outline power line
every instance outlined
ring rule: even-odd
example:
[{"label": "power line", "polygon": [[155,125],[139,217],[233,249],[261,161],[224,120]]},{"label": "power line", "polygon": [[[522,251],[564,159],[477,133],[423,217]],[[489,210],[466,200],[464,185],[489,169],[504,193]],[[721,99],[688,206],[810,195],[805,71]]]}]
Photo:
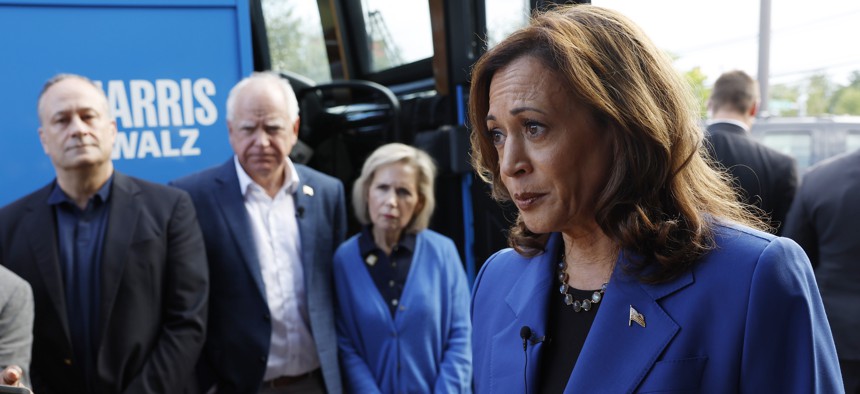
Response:
[{"label": "power line", "polygon": [[[717,41],[685,49],[677,52],[676,55],[681,56],[691,53],[734,44],[751,40],[758,40],[758,34],[751,34],[753,35],[748,35],[731,38],[725,40]],[[785,33],[783,32],[794,30],[812,25],[819,24],[836,19],[840,19],[855,14],[860,13],[860,9],[859,9],[837,14],[835,14],[799,24],[784,27],[772,31],[772,33]]]},{"label": "power line", "polygon": [[853,66],[857,66],[860,72],[860,57],[854,59],[837,63],[833,63],[813,68],[802,70],[798,70],[780,73],[781,74],[774,74],[775,77],[780,77],[789,75],[800,74],[805,74],[817,72],[832,68],[839,68]]}]

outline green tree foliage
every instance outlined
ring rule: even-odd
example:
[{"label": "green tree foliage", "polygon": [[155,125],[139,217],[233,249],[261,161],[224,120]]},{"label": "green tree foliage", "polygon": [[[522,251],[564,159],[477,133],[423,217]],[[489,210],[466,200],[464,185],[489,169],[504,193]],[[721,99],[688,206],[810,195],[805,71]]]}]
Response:
[{"label": "green tree foliage", "polygon": [[770,102],[769,109],[771,115],[780,116],[799,116],[799,105],[800,91],[799,86],[782,84],[770,85]]},{"label": "green tree foliage", "polygon": [[331,80],[324,40],[318,18],[308,19],[296,14],[296,8],[289,3],[281,0],[264,0],[263,5],[266,27],[273,71],[291,71],[307,77],[317,82],[322,82]]},{"label": "green tree foliage", "polygon": [[833,109],[833,113],[837,115],[860,115],[860,89],[856,88],[845,88],[839,95],[839,99],[834,104]]},{"label": "green tree foliage", "polygon": [[860,71],[854,71],[849,78],[849,85],[838,88],[833,96],[831,107],[832,107],[832,113],[838,115],[860,115]]},{"label": "green tree foliage", "polygon": [[689,84],[699,104],[700,116],[703,119],[707,117],[707,101],[711,93],[711,89],[705,85],[707,77],[698,66],[694,68],[684,73],[684,76]]},{"label": "green tree foliage", "polygon": [[793,84],[782,84],[772,85],[770,90],[771,108],[774,116],[814,116],[843,115],[860,116],[860,71],[856,71],[851,74],[848,85],[840,85],[835,83],[825,74],[816,74],[803,81]]},{"label": "green tree foliage", "polygon": [[821,116],[830,113],[830,97],[835,90],[831,82],[827,76],[823,74],[816,74],[809,78],[807,86],[806,115],[811,116]]}]

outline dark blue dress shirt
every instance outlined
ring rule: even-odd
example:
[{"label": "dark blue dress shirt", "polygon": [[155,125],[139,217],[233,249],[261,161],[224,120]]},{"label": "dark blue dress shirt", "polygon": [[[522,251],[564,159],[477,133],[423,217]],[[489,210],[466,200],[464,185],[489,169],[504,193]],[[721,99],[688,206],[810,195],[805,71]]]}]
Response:
[{"label": "dark blue dress shirt", "polygon": [[399,241],[393,248],[390,256],[377,246],[373,238],[371,226],[365,226],[358,240],[361,255],[370,274],[380,294],[390,309],[391,315],[395,315],[410,268],[416,241],[415,234],[404,233]]},{"label": "dark blue dress shirt", "polygon": [[63,273],[68,319],[73,352],[77,365],[81,368],[89,388],[92,381],[91,377],[94,372],[99,336],[98,328],[100,301],[100,268],[109,213],[109,199],[113,176],[111,176],[93,197],[89,200],[85,209],[81,210],[56,183],[48,200],[49,205],[53,206],[56,219],[59,259]]}]

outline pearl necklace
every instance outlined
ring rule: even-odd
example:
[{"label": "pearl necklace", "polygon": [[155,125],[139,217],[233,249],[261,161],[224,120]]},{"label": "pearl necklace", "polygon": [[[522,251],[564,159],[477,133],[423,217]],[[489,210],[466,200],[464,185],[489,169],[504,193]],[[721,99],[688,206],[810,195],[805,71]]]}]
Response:
[{"label": "pearl necklace", "polygon": [[564,303],[571,306],[575,312],[586,311],[591,310],[593,305],[599,303],[602,299],[608,284],[609,283],[603,283],[600,289],[593,292],[590,299],[576,300],[568,291],[570,287],[567,282],[570,276],[566,273],[566,269],[567,265],[563,254],[561,260],[558,265],[559,270],[558,277],[561,284],[559,291],[564,297]]}]

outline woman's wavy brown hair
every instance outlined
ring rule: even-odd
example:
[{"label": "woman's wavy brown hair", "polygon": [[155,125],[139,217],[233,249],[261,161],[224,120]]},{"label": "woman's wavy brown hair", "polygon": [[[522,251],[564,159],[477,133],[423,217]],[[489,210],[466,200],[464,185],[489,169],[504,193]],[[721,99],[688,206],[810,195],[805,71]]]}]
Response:
[{"label": "woman's wavy brown hair", "polygon": [[[668,280],[687,270],[703,254],[714,247],[713,226],[715,220],[735,222],[763,229],[763,224],[747,207],[739,202],[724,173],[714,170],[703,146],[703,132],[698,119],[697,105],[689,87],[668,59],[633,22],[615,11],[590,5],[560,6],[535,14],[528,26],[519,30],[484,54],[474,67],[469,102],[473,164],[481,178],[492,185],[493,198],[509,202],[510,196],[500,179],[499,157],[486,128],[490,84],[495,72],[522,56],[533,56],[554,72],[572,94],[592,112],[597,125],[612,136],[614,164],[606,184],[597,200],[595,219],[604,233],[637,257],[628,269],[642,281],[654,283]],[[534,256],[544,249],[548,235],[531,233],[519,217],[509,233],[509,242],[521,255]]]}]

